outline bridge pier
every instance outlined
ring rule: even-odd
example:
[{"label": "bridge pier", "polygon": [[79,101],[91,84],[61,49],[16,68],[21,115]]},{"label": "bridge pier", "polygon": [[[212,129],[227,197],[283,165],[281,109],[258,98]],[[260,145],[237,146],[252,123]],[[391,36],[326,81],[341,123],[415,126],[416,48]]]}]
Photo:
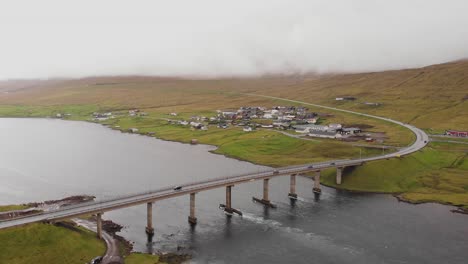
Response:
[{"label": "bridge pier", "polygon": [[272,204],[269,199],[269,178],[267,178],[263,180],[263,198],[261,199],[254,197],[253,198],[254,201],[261,203],[266,206],[273,208],[276,208],[276,205]]},{"label": "bridge pier", "polygon": [[314,177],[314,184],[313,191],[315,194],[319,194],[321,193],[320,182],[321,171],[316,171]]},{"label": "bridge pier", "polygon": [[233,213],[237,213],[237,214],[242,216],[242,212],[233,208],[231,202],[232,202],[231,198],[232,188],[234,185],[228,185],[230,186],[226,186],[226,204],[220,204],[220,208],[224,208],[225,213],[229,216],[232,216]]},{"label": "bridge pier", "polygon": [[188,222],[192,225],[195,225],[197,222],[197,218],[195,216],[195,193],[190,193],[190,214],[188,218]]},{"label": "bridge pier", "polygon": [[150,202],[148,203],[147,204],[147,225],[145,230],[148,235],[150,236],[154,235],[154,231],[152,217],[153,209],[152,211],[153,203],[154,202]]},{"label": "bridge pier", "polygon": [[296,188],[296,174],[291,174],[290,177],[290,190],[288,196],[291,199],[297,199]]},{"label": "bridge pier", "polygon": [[342,174],[344,167],[337,167],[336,176],[336,184],[339,185],[342,183]]},{"label": "bridge pier", "polygon": [[100,239],[102,239],[102,213],[97,213],[96,217],[97,227],[97,237]]}]

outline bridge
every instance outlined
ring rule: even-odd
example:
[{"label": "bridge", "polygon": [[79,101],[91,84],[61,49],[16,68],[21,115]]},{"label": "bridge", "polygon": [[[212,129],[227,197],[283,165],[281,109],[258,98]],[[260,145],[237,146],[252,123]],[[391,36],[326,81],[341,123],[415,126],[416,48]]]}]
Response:
[{"label": "bridge", "polygon": [[225,177],[220,177],[196,182],[192,182],[181,185],[177,187],[173,186],[141,193],[126,195],[117,198],[88,202],[22,217],[9,220],[0,221],[0,229],[15,227],[37,222],[53,222],[84,215],[95,214],[97,218],[97,237],[102,238],[102,214],[109,211],[143,204],[147,204],[147,221],[146,232],[151,236],[154,232],[152,221],[152,207],[154,202],[180,196],[188,195],[190,204],[188,215],[188,221],[192,224],[196,224],[197,220],[195,213],[195,199],[197,193],[218,188],[225,188],[226,192],[225,204],[221,204],[227,214],[231,215],[234,213],[243,214],[232,206],[232,188],[237,185],[255,181],[263,180],[263,195],[261,199],[253,198],[267,206],[275,207],[269,200],[269,180],[275,177],[290,176],[289,198],[293,199],[297,198],[296,189],[296,176],[307,173],[314,173],[314,179],[313,192],[320,194],[320,174],[323,169],[336,168],[336,183],[341,185],[343,169],[347,167],[359,166],[367,162],[404,156],[417,151],[426,146],[429,140],[428,135],[423,131],[411,125],[386,118],[323,106],[297,101],[267,96],[261,96],[269,98],[278,99],[341,111],[378,119],[386,121],[408,128],[415,134],[416,138],[412,145],[401,149],[397,152],[371,157],[357,159],[339,160],[284,167],[261,172]]}]

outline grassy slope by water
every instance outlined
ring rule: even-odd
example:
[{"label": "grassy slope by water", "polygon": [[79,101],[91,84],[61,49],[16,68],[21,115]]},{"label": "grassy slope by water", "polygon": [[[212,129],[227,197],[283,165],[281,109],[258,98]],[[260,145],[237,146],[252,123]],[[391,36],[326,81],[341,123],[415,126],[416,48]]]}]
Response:
[{"label": "grassy slope by water", "polygon": [[0,206],[0,212],[3,212],[17,210],[21,210],[29,208],[29,206],[25,205],[3,205],[5,206]]},{"label": "grassy slope by water", "polygon": [[[460,144],[433,142],[423,150],[411,155],[396,159],[377,161],[369,163],[364,166],[356,167],[353,171],[348,171],[340,188],[359,191],[397,193],[403,193],[401,197],[413,202],[439,202],[468,208],[468,172],[467,147]],[[334,176],[334,172],[327,172],[323,178],[323,183],[330,186],[336,186]]]},{"label": "grassy slope by water", "polygon": [[61,227],[45,224],[32,224],[27,226],[3,230],[0,230],[0,263],[17,264],[41,263],[48,264],[61,264],[65,263],[70,264],[81,264],[86,263],[95,257],[101,255],[105,252],[105,246],[103,242],[97,239],[95,234],[89,231],[82,229],[78,229],[81,231],[76,231]]},{"label": "grassy slope by water", "polygon": [[[186,80],[171,78],[133,77],[103,77],[74,80],[65,80],[13,82],[0,82],[0,116],[31,117],[53,116],[57,113],[71,113],[74,120],[87,120],[91,112],[135,108],[143,109],[151,114],[148,118],[120,118],[112,125],[119,125],[123,128],[138,127],[143,132],[155,132],[158,138],[186,142],[195,137],[201,142],[220,146],[216,152],[238,158],[272,166],[282,166],[334,158],[350,158],[359,156],[360,149],[328,140],[317,142],[293,139],[272,131],[242,132],[238,129],[198,131],[172,125],[155,118],[168,117],[166,113],[177,112],[187,116],[194,114],[207,115],[217,109],[237,108],[244,105],[263,106],[285,105],[282,101],[240,95],[241,92],[264,94],[333,106],[383,116],[410,123],[438,134],[446,129],[468,130],[467,110],[468,60],[416,69],[358,74],[340,74],[323,76],[281,77],[242,79],[202,80]],[[369,163],[346,174],[342,187],[346,189],[381,192],[402,192],[404,198],[416,201],[433,201],[468,206],[466,146],[443,143],[431,143],[429,148],[407,157]],[[73,263],[94,249],[85,250],[82,242],[92,240],[97,242],[90,233],[90,237],[68,236],[79,249],[70,253],[52,241],[31,245],[32,249],[47,247],[49,251],[34,255],[46,263]],[[390,138],[386,143],[402,146],[409,144],[414,138],[409,131],[380,122],[337,113],[326,122],[339,122],[347,124],[357,124],[368,123],[374,126],[373,131],[386,131]],[[28,262],[31,254],[23,250],[31,241],[19,241],[24,233],[37,226],[0,231],[0,263],[4,262],[6,254],[13,252],[17,259],[26,261],[6,263],[42,263],[37,261]],[[334,171],[324,171],[323,183],[334,186]],[[359,100],[351,102],[337,102],[333,98],[346,95],[356,96]],[[9,244],[9,248],[3,248],[3,241],[11,236],[18,244]],[[70,261],[58,261],[52,253],[66,254]],[[144,259],[150,261],[150,256],[130,256],[130,261]],[[363,105],[365,101],[384,103],[378,107]],[[49,236],[54,237],[71,230],[56,230]],[[378,154],[373,150],[368,150],[363,155]],[[321,112],[329,112],[319,109],[311,109]],[[99,256],[102,252],[89,254]]]},{"label": "grassy slope by water", "polygon": [[133,253],[126,257],[125,258],[125,263],[128,264],[163,264],[163,262],[159,262],[159,256],[146,254],[137,253]]}]

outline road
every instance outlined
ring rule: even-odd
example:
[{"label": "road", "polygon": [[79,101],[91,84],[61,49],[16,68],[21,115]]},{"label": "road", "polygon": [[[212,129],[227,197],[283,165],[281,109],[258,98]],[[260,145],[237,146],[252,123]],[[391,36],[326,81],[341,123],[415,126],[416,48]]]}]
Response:
[{"label": "road", "polygon": [[412,145],[400,149],[396,152],[383,155],[359,159],[345,160],[338,160],[285,167],[276,169],[271,169],[259,172],[227,177],[220,177],[202,181],[183,184],[181,190],[174,190],[174,185],[164,188],[142,193],[123,195],[121,197],[105,200],[88,202],[72,206],[63,207],[56,210],[49,211],[38,214],[6,221],[0,221],[0,229],[23,225],[36,222],[68,219],[82,215],[89,214],[101,213],[118,209],[160,200],[169,199],[175,197],[223,187],[233,185],[269,178],[287,175],[304,173],[322,170],[328,168],[353,166],[360,165],[366,162],[397,157],[410,154],[425,147],[429,139],[425,132],[411,125],[407,124],[387,118],[381,117],[345,110],[298,101],[269,96],[253,95],[274,99],[278,99],[286,101],[319,107],[378,119],[400,125],[409,129],[415,134],[416,139]]},{"label": "road", "polygon": [[[104,264],[117,264],[124,263],[123,260],[120,255],[119,250],[119,242],[111,235],[104,231],[102,231],[102,237],[106,244],[107,249],[105,254],[101,263]],[[85,228],[93,232],[96,232],[97,226],[95,222],[93,222],[86,220],[78,218],[75,218],[71,220],[76,223],[76,224]]]}]

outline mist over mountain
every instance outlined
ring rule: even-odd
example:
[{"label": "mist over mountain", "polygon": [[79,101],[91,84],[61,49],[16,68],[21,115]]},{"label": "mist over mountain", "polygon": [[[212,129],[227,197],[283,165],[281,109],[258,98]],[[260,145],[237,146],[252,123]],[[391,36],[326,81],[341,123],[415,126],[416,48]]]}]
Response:
[{"label": "mist over mountain", "polygon": [[77,77],[107,75],[139,75],[216,77],[227,76],[251,76],[267,74],[290,74],[314,72],[361,72],[424,66],[468,57],[468,2],[461,0],[444,1],[440,0],[396,0],[392,1],[374,0],[351,1],[347,0],[245,1],[149,1],[92,0],[74,1],[44,0],[40,1],[6,0],[2,2],[0,10],[0,79],[23,78]]}]

